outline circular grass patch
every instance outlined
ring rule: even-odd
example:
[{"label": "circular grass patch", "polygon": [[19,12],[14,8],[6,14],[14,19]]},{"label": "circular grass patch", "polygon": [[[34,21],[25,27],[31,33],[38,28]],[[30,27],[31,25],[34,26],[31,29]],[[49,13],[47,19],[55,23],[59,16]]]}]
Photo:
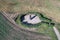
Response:
[{"label": "circular grass patch", "polygon": [[[32,27],[30,28],[34,27],[38,28],[39,26],[45,23],[46,24],[52,26],[54,26],[54,23],[52,23],[52,20],[46,17],[41,13],[37,12],[26,12],[28,13],[17,15],[19,16],[15,19],[16,23],[23,27],[28,27],[28,28]],[[24,23],[21,21],[24,20],[24,16],[28,14],[34,14],[38,16],[42,21],[40,23],[34,24],[29,23],[31,24],[28,24],[26,22]]]}]

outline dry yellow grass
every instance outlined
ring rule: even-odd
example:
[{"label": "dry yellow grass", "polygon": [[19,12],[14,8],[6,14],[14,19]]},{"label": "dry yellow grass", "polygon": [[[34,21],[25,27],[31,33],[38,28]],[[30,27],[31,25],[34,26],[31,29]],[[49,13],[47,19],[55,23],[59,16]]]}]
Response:
[{"label": "dry yellow grass", "polygon": [[[45,13],[47,16],[51,18],[57,22],[59,22],[60,24],[60,1],[58,0],[19,0],[15,1],[17,0],[14,1],[10,0],[12,1],[8,0],[9,1],[4,0],[6,1],[4,2],[1,0],[0,2],[0,6],[1,5],[3,6],[1,7],[0,8],[1,9],[5,11],[12,11],[22,13],[30,11],[36,11]],[[18,3],[15,5],[14,6],[9,4],[10,3]],[[2,1],[2,2],[1,3],[1,1]]]}]

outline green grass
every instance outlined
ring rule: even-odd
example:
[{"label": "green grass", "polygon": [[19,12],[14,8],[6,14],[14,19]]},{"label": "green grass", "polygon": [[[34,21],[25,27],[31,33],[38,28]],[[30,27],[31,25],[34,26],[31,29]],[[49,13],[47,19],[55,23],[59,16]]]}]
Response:
[{"label": "green grass", "polygon": [[53,26],[50,26],[44,23],[45,24],[43,24],[38,28],[38,32],[43,33],[51,37],[51,40],[57,40],[57,38],[54,31],[53,30]]},{"label": "green grass", "polygon": [[[50,24],[50,25],[46,23],[43,23],[43,22],[38,25],[40,26],[31,26],[31,28],[37,28],[37,32],[45,34],[51,37],[52,40],[57,40],[57,38],[54,31],[53,30],[53,25]],[[20,27],[29,28],[30,28],[30,26],[23,24],[22,23],[20,20],[21,15],[19,15],[19,16],[16,21],[16,22]],[[44,19],[44,21],[51,22],[52,22],[52,21]],[[37,15],[41,17],[38,13]],[[43,19],[42,17],[41,19]],[[36,13],[35,12],[35,14],[36,14]],[[46,16],[45,15],[45,17],[46,17]]]},{"label": "green grass", "polygon": [[[60,7],[58,8],[58,6],[53,6],[52,3],[49,0],[45,0],[45,4],[47,9],[48,9],[49,12],[52,12],[52,14],[51,15],[49,14],[51,16],[53,17],[55,16],[58,21],[58,17],[60,19],[59,17],[60,17],[60,14],[59,13],[60,13],[60,11],[59,11]],[[28,2],[25,1],[23,4],[22,2],[19,2],[20,3],[14,6],[14,8],[13,8],[14,11],[20,11],[20,12],[23,12],[24,10],[23,6],[27,6],[27,8],[26,9],[28,9],[28,6],[31,6],[32,7],[33,6],[34,9],[34,6],[38,7],[34,4],[32,5],[32,4],[30,5]],[[46,27],[46,26],[49,26],[44,24],[45,27],[42,27],[42,28],[40,26],[42,32],[45,32],[46,33],[45,31],[48,29],[49,31],[47,31],[49,35],[51,35],[52,38],[53,38],[52,40],[57,40],[57,39],[55,39],[55,37],[53,39],[54,33],[51,27]],[[9,26],[10,27],[10,26],[4,18],[0,16],[0,28],[1,28],[1,30],[5,31],[7,28],[6,29],[3,29],[5,25],[5,27],[8,27]],[[21,26],[24,27],[19,23],[20,21],[18,21],[18,20],[16,21]],[[11,0],[11,1],[16,2],[16,0]],[[58,28],[60,30],[60,25]],[[1,33],[3,35],[3,33]],[[40,4],[39,7],[40,7]],[[36,11],[37,11],[37,8]],[[32,9],[31,10],[32,11]],[[56,15],[58,15],[56,16]],[[48,21],[48,22],[50,22]],[[10,1],[10,0],[9,0]],[[60,1],[60,0],[59,0]],[[17,3],[18,3],[18,2]],[[34,5],[34,6],[33,5]],[[5,6],[4,6],[5,7]],[[44,6],[43,7],[44,7]],[[43,9],[44,10],[44,9]],[[35,11],[35,10],[34,11]],[[48,13],[47,14],[48,14]],[[53,16],[52,15],[53,15]],[[60,21],[59,21],[60,22]],[[3,27],[3,28],[2,28]],[[40,29],[39,29],[40,30]],[[1,38],[1,37],[0,38]]]},{"label": "green grass", "polygon": [[[45,18],[47,17],[42,14],[38,12],[28,12],[26,13],[25,14],[36,14],[38,16],[39,16],[40,19],[45,22],[50,23],[52,22],[52,20],[48,18]],[[23,15],[25,15],[23,14],[21,14],[19,15],[18,16],[16,20],[16,23],[20,25],[25,25],[20,21],[20,17]],[[38,25],[32,26],[35,27],[41,24],[41,23],[36,24]],[[27,26],[26,24],[25,26]]]},{"label": "green grass", "polygon": [[56,27],[59,31],[60,33],[60,24],[59,22],[56,26]]},{"label": "green grass", "polygon": [[[49,23],[53,23],[52,19],[47,18],[47,16],[41,13],[37,12],[29,12],[25,13],[26,14],[37,14],[35,15],[39,16],[40,19],[45,22],[47,22],[47,25]],[[19,26],[22,22],[21,23],[20,18],[23,14],[24,16],[24,13],[23,13],[19,15],[18,16],[16,20],[17,24],[19,24]],[[50,24],[50,26],[54,26],[51,24]],[[39,26],[41,24],[40,22]],[[44,22],[42,22],[42,23],[43,23]]]}]

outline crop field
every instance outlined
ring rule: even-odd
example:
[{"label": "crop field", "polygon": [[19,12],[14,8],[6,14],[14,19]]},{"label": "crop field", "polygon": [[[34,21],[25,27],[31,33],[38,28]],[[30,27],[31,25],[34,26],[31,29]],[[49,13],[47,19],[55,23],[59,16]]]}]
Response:
[{"label": "crop field", "polygon": [[[0,0],[0,10],[4,11],[8,13],[9,12],[15,13],[15,12],[20,14],[28,12],[38,12],[42,13],[47,16],[47,17],[52,19],[54,22],[59,23],[56,27],[57,27],[60,33],[60,0]],[[10,22],[9,24],[8,21],[6,21],[4,17],[0,14],[0,28],[1,32],[0,35],[0,39],[3,40],[5,39],[8,40],[9,37],[7,36],[10,35],[11,35],[11,36],[12,38],[12,40],[21,40],[17,37],[16,39],[16,36],[17,35],[20,33],[16,34],[16,35],[14,33],[15,37],[13,36],[10,34],[9,30],[11,29],[14,30],[11,26]],[[51,37],[52,40],[57,40],[57,38],[54,32],[52,27],[54,27],[50,25],[50,26],[46,24],[44,24],[42,25],[37,28],[37,32],[45,34]],[[19,26],[23,27],[23,26],[19,20],[19,17],[17,21],[16,21]],[[15,30],[14,32],[16,33]],[[23,25],[25,26],[27,25]],[[7,37],[5,37],[6,35]],[[13,39],[14,37],[15,39]],[[43,26],[43,27],[42,28],[42,26]],[[25,27],[25,28],[26,28],[27,27]],[[7,34],[7,33],[8,33],[9,34]],[[3,34],[4,34],[4,35],[3,36]],[[23,35],[23,34],[22,33],[22,35]],[[20,37],[20,36],[19,35],[19,37]],[[3,39],[3,37],[4,37],[4,38]],[[11,40],[11,37],[10,39]]]},{"label": "crop field", "polygon": [[7,38],[9,34],[9,30],[12,29],[11,25],[8,24],[8,20],[7,22],[5,19],[1,14],[0,12],[0,39],[3,40],[7,40],[6,36]]}]

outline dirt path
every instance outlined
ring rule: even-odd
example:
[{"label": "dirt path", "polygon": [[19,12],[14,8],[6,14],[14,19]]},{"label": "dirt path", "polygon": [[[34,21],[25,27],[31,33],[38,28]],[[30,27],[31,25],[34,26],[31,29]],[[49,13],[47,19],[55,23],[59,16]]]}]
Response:
[{"label": "dirt path", "polygon": [[[11,40],[18,40],[16,39],[22,40],[49,40],[51,39],[47,36],[46,35],[35,32],[27,30],[23,28],[18,28],[20,27],[16,24],[15,24],[13,20],[8,17],[7,18],[7,14],[6,16],[3,12],[2,14],[4,14],[1,16],[5,16],[4,17],[8,22],[8,24],[12,26],[13,29],[12,29],[8,31],[10,33],[8,34],[10,35],[6,36],[6,39]],[[2,32],[4,33],[3,30]],[[8,28],[8,27],[7,26],[7,28]],[[15,38],[15,39],[14,39],[14,38]]]},{"label": "dirt path", "polygon": [[59,40],[60,40],[60,34],[57,28],[55,27],[53,27],[53,28],[58,39]]}]

